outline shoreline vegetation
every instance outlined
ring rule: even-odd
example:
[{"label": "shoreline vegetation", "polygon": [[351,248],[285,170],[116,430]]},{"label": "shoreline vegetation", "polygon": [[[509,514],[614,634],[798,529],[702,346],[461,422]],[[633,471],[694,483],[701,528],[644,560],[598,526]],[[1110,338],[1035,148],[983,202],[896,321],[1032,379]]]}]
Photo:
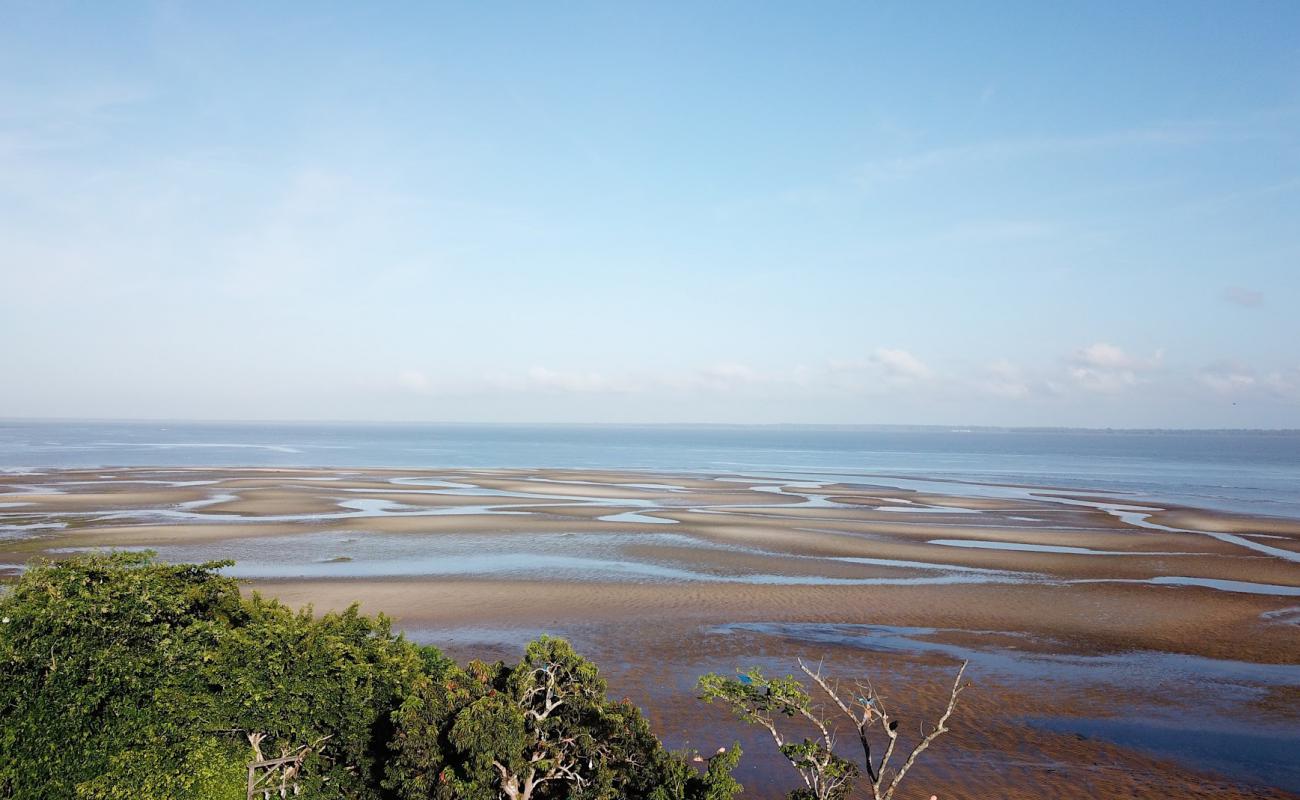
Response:
[{"label": "shoreline vegetation", "polygon": [[[643,798],[647,800],[729,800],[744,789],[731,775],[743,754],[737,743],[708,757],[667,751],[631,700],[610,700],[599,670],[562,639],[543,636],[528,644],[519,662],[457,664],[434,647],[416,645],[393,633],[389,619],[362,615],[356,606],[319,616],[240,591],[236,581],[219,573],[228,562],[168,565],[155,562],[152,554],[115,552],[33,564],[0,599],[0,798],[31,798],[235,800],[247,796],[476,800],[495,796],[514,800]],[[841,800],[852,795],[861,768],[834,752],[835,736],[807,688],[793,677],[772,680],[753,668],[734,677],[708,674],[698,682],[703,699],[731,705],[739,718],[770,731],[780,752],[805,782],[789,796],[801,800]],[[945,712],[900,764],[889,765],[900,734],[881,697],[860,680],[844,691],[801,663],[804,672],[855,725],[873,798],[889,800],[918,756],[943,732],[962,688],[960,673]],[[811,736],[783,738],[776,721],[783,717],[813,728]],[[878,732],[887,749],[873,760],[868,737]]]}]

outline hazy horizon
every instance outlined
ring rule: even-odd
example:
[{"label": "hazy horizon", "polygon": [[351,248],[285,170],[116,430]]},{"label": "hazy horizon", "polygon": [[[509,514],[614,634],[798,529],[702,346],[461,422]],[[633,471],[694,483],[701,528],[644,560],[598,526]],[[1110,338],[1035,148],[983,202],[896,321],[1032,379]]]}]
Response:
[{"label": "hazy horizon", "polygon": [[1300,424],[1300,47],[1300,5],[1282,2],[1046,7],[1031,3],[781,7],[744,4],[366,6],[7,3],[0,63],[0,418],[520,423],[913,425],[1127,429],[1298,429]]},{"label": "hazy horizon", "polygon": [[0,424],[108,424],[243,425],[359,426],[532,427],[592,427],[631,428],[644,427],[683,428],[812,428],[859,430],[962,432],[966,431],[987,432],[1009,431],[1018,432],[1175,433],[1300,433],[1300,428],[1225,427],[1221,428],[1168,427],[1104,427],[1031,425],[987,425],[952,423],[909,424],[905,423],[844,423],[681,421],[670,422],[528,421],[453,420],[439,419],[295,419],[126,417],[112,418],[78,417],[33,417],[0,417]]}]

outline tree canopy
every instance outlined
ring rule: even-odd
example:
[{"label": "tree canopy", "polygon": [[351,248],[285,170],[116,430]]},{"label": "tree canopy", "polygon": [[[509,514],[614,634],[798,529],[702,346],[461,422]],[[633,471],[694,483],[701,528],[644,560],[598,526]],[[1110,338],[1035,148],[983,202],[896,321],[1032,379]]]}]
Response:
[{"label": "tree canopy", "polygon": [[236,800],[245,796],[246,764],[255,758],[301,755],[294,780],[312,798],[645,798],[649,800],[727,800],[741,789],[730,775],[740,755],[736,747],[711,759],[704,774],[661,745],[636,705],[609,700],[597,669],[562,640],[543,637],[529,645],[519,664],[454,664],[434,648],[417,646],[394,634],[387,618],[362,615],[357,608],[319,616],[239,591],[238,583],[219,572],[226,562],[186,565],[159,564],[147,552],[78,555],[58,563],[34,563],[0,601],[0,798],[111,800],[181,798]]},{"label": "tree canopy", "polygon": [[471,663],[464,669],[450,665],[442,674],[426,676],[399,709],[389,784],[406,800],[430,797],[442,800],[468,800],[499,795],[515,800],[646,798],[650,800],[724,800],[741,789],[729,776],[739,757],[739,748],[712,760],[708,772],[700,777],[681,757],[667,752],[654,736],[639,709],[628,701],[610,701],[596,666],[577,654],[565,640],[544,637],[530,644],[518,665]]}]

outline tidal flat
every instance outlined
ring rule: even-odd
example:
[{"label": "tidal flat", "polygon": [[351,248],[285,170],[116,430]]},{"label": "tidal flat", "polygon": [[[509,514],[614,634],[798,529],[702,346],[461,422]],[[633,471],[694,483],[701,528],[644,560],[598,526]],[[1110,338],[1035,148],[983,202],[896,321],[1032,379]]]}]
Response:
[{"label": "tidal flat", "polygon": [[229,571],[262,593],[326,611],[359,602],[367,612],[386,612],[411,638],[439,645],[458,658],[515,658],[524,642],[541,633],[565,635],[603,667],[614,693],[638,701],[669,744],[710,750],[739,738],[749,755],[738,773],[748,797],[777,798],[794,785],[768,742],[693,695],[698,674],[757,665],[774,674],[795,671],[794,658],[825,659],[828,670],[848,678],[869,676],[901,709],[916,706],[903,728],[910,736],[943,698],[962,660],[974,682],[945,737],[913,774],[915,792],[949,798],[1115,796],[1300,798],[1300,640],[1300,520],[1192,508],[1116,492],[919,479],[915,476],[532,469],[130,468],[19,470],[0,475],[0,578],[16,576],[28,560],[93,549],[152,549],[167,561],[235,560]]}]

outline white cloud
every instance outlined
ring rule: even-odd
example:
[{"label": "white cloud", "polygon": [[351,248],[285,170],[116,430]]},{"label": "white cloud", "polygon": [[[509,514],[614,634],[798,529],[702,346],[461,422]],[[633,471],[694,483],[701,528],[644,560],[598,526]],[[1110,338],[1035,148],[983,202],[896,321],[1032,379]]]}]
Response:
[{"label": "white cloud", "polygon": [[1252,125],[1262,124],[1263,120],[1252,119],[1226,124],[1214,121],[1190,121],[1077,136],[1042,137],[999,139],[937,147],[900,156],[872,161],[859,168],[854,176],[860,186],[869,187],[883,182],[907,179],[923,174],[972,166],[1002,165],[1032,158],[1065,158],[1137,148],[1183,146],[1230,138],[1241,138],[1255,135]]},{"label": "white cloud", "polygon": [[11,81],[0,86],[0,161],[9,156],[27,157],[79,149],[102,139],[114,116],[153,99],[153,92],[143,85],[111,80],[97,80],[71,86],[37,88]]},{"label": "white cloud", "polygon": [[402,388],[411,392],[422,393],[429,391],[432,385],[428,375],[419,370],[411,369],[405,369],[400,372],[397,377],[397,384]]},{"label": "white cloud", "polygon": [[883,370],[887,378],[895,381],[906,382],[930,379],[933,375],[932,370],[918,358],[906,350],[901,349],[880,347],[875,349],[869,361]]},{"label": "white cloud", "polygon": [[1215,392],[1222,394],[1235,394],[1255,388],[1259,382],[1254,370],[1243,364],[1233,361],[1219,361],[1202,368],[1197,374],[1197,380]]},{"label": "white cloud", "polygon": [[1300,401],[1300,367],[1294,367],[1289,369],[1271,371],[1263,377],[1261,382],[1265,389],[1276,398],[1288,401]]},{"label": "white cloud", "polygon": [[769,380],[769,376],[762,375],[753,368],[743,364],[733,363],[722,363],[706,367],[689,376],[686,385],[713,390],[728,390]]},{"label": "white cloud", "polygon": [[1239,361],[1227,359],[1210,363],[1196,372],[1194,377],[1197,382],[1219,395],[1238,397],[1250,397],[1290,403],[1300,401],[1300,367],[1282,368],[1262,371]]},{"label": "white cloud", "polygon": [[1137,384],[1137,378],[1134,373],[1127,371],[1114,371],[1100,370],[1084,367],[1071,367],[1068,373],[1076,385],[1086,390],[1101,393],[1114,393]]},{"label": "white cloud", "polygon": [[651,393],[656,391],[713,393],[738,391],[751,387],[777,387],[797,382],[796,373],[762,373],[747,364],[724,362],[700,367],[688,368],[678,372],[667,371],[648,373],[611,374],[594,371],[559,370],[538,366],[531,368],[520,378],[506,378],[499,382],[517,389],[539,389],[556,392],[579,393]]},{"label": "white cloud", "polygon": [[1106,369],[1125,369],[1133,366],[1134,360],[1119,347],[1105,342],[1098,342],[1080,349],[1074,354],[1074,360],[1077,364],[1091,368]]},{"label": "white cloud", "polygon": [[975,388],[986,394],[1008,399],[1023,399],[1031,394],[1030,383],[1021,368],[1005,359],[1000,359],[987,365],[982,375],[974,381]]},{"label": "white cloud", "polygon": [[1098,342],[1082,348],[1073,354],[1067,373],[1075,385],[1088,391],[1103,393],[1115,393],[1136,385],[1143,380],[1142,374],[1157,368],[1163,356],[1163,351],[1157,351],[1150,359],[1130,355],[1118,346],[1104,342]]},{"label": "white cloud", "polygon": [[671,370],[619,372],[537,365],[524,369],[504,369],[491,374],[465,375],[435,381],[419,368],[405,368],[397,374],[396,385],[411,393],[456,395],[497,393],[594,394],[609,393],[671,396],[745,394],[751,396],[804,395],[854,395],[899,390],[923,384],[937,386],[933,370],[908,351],[893,348],[878,348],[866,359],[829,361],[817,366],[796,365],[764,371],[740,362],[722,362]]},{"label": "white cloud", "polygon": [[562,371],[536,365],[527,371],[522,382],[523,388],[570,393],[602,393],[634,391],[637,387],[636,383],[626,378],[616,378],[598,372]]},{"label": "white cloud", "polygon": [[424,366],[405,368],[395,374],[395,385],[408,395],[546,402],[557,402],[554,398],[588,398],[587,402],[649,405],[710,402],[748,407],[753,402],[793,408],[838,403],[893,403],[912,408],[972,408],[975,401],[1013,406],[1021,413],[1094,403],[1089,394],[1127,395],[1126,402],[1156,402],[1176,400],[1191,384],[1206,396],[1245,397],[1288,403],[1300,400],[1300,369],[1260,370],[1232,359],[1209,363],[1198,369],[1165,368],[1161,351],[1145,356],[1134,354],[1113,343],[1095,342],[1072,353],[1063,365],[1023,363],[1002,356],[951,374],[940,373],[904,348],[879,347],[857,360],[830,360],[814,365],[790,365],[764,370],[737,361],[632,372],[566,365],[502,369],[494,373],[447,373]]}]

